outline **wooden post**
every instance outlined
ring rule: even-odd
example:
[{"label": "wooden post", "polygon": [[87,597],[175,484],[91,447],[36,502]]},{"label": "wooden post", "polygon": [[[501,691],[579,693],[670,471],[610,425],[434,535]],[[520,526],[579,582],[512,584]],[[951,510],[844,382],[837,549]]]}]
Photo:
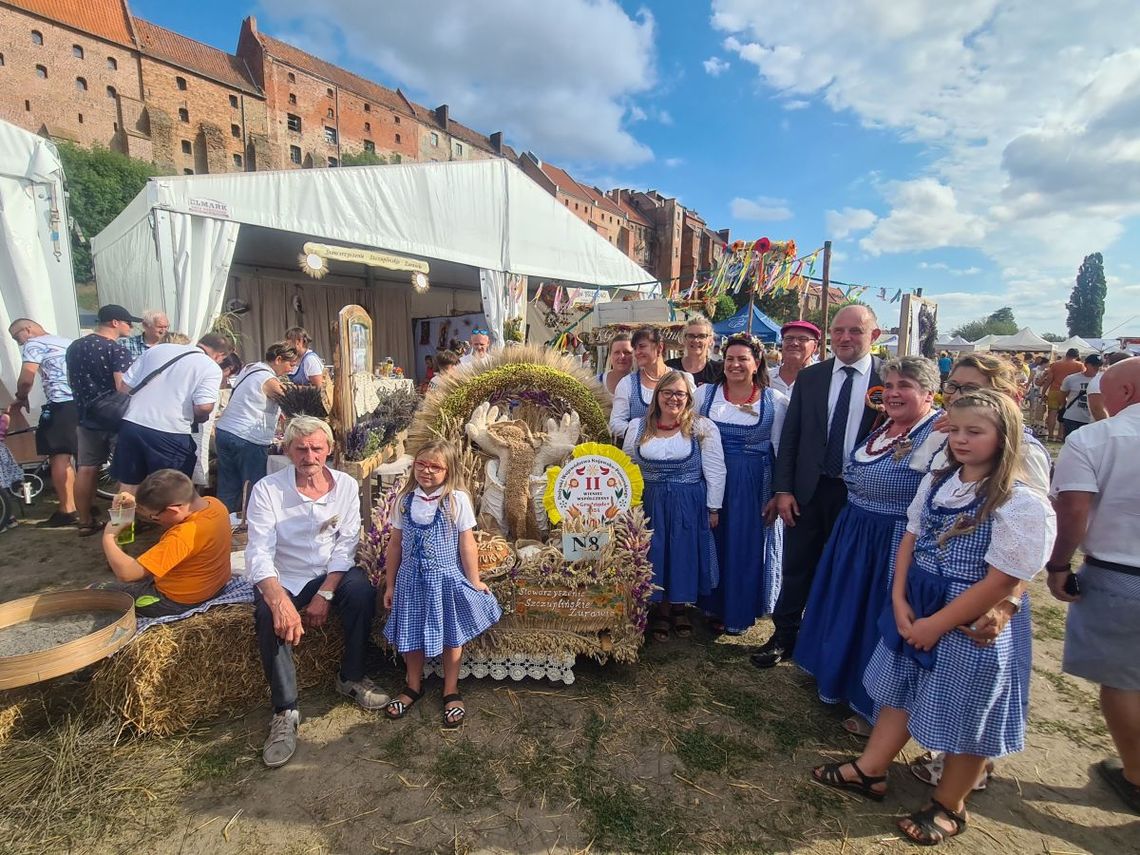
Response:
[{"label": "wooden post", "polygon": [[824,243],[823,254],[823,263],[821,285],[822,327],[821,331],[825,347],[825,351],[821,358],[827,358],[828,332],[828,327],[830,279],[831,245],[831,241],[827,239]]}]

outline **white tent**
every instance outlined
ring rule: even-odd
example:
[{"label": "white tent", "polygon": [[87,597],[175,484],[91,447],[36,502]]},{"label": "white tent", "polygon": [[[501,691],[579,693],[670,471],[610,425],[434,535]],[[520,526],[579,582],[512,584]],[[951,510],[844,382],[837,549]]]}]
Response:
[{"label": "white tent", "polygon": [[1073,336],[1064,342],[1056,343],[1054,346],[1058,352],[1063,353],[1070,349],[1076,349],[1083,355],[1100,352],[1101,348],[1096,347],[1092,344],[1079,336]]},{"label": "white tent", "polygon": [[[18,348],[7,334],[7,329],[15,318],[26,317],[41,323],[50,332],[74,339],[79,333],[78,312],[69,241],[62,168],[56,149],[49,141],[0,120],[0,304],[0,408],[6,408],[13,398],[21,363]],[[36,382],[31,399],[33,424],[43,400],[40,384]]]},{"label": "white tent", "polygon": [[874,346],[885,348],[892,357],[897,355],[899,336],[888,334],[883,336],[874,342]]},{"label": "white tent", "polygon": [[1002,351],[1007,351],[1051,353],[1054,347],[1052,343],[1040,337],[1026,326],[1014,335],[999,337],[989,345],[991,350]]},{"label": "white tent", "polygon": [[[483,311],[494,339],[500,339],[507,308],[508,275],[528,277],[532,293],[541,282],[590,289],[649,283],[653,278],[506,160],[436,163],[155,178],[92,243],[101,300],[123,304],[136,313],[147,308],[165,309],[174,328],[196,338],[233,298],[250,307],[241,324],[247,359],[295,323],[307,327],[326,356],[332,355],[327,323],[345,303],[358,302],[370,310],[376,325],[377,354],[410,360],[414,318]],[[297,260],[304,243],[312,241],[396,253],[429,262],[432,288],[422,296],[411,289],[407,273],[346,262],[330,261],[330,275],[318,283],[299,273]]]},{"label": "white tent", "polygon": [[992,335],[986,335],[972,343],[976,351],[989,350],[992,344],[1004,337],[1000,336]]},{"label": "white tent", "polygon": [[969,352],[975,350],[975,344],[970,342],[961,336],[954,336],[947,341],[939,345],[940,349],[950,352]]}]

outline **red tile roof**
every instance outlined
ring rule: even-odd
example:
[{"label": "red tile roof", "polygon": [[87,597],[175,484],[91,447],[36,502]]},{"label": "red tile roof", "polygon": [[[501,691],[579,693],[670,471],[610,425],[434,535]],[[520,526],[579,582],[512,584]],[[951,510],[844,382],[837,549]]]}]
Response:
[{"label": "red tile roof", "polygon": [[621,208],[619,207],[601,191],[597,188],[588,186],[584,184],[579,184],[589,195],[592,202],[596,205],[609,213],[614,214],[624,219],[625,215]]},{"label": "red tile roof", "polygon": [[266,52],[274,58],[308,73],[322,78],[361,97],[371,103],[384,106],[396,112],[406,115],[413,115],[406,101],[396,92],[336,66],[284,42],[257,31],[257,36]]},{"label": "red tile roof", "polygon": [[641,213],[636,207],[622,199],[616,203],[626,217],[632,222],[648,228],[652,228],[652,222]]},{"label": "red tile roof", "polygon": [[435,110],[404,98],[412,107],[413,113],[421,122],[464,142],[494,154],[494,149],[488,137],[458,122],[449,116],[448,125],[446,129],[440,124]]},{"label": "red tile roof", "polygon": [[119,45],[133,48],[134,42],[129,11],[124,0],[5,0],[6,4]]},{"label": "red tile roof", "polygon": [[140,49],[143,53],[224,84],[257,95],[261,95],[248,68],[242,59],[188,38],[142,19],[135,19],[136,29]]},{"label": "red tile roof", "polygon": [[542,171],[556,186],[561,191],[587,201],[592,200],[587,190],[563,170],[544,161],[539,167]]}]

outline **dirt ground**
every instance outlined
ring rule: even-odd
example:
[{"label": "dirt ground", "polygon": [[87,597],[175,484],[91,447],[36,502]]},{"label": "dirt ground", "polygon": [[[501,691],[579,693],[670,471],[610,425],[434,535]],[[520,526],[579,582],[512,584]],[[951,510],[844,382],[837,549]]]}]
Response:
[{"label": "dirt ground", "polygon": [[[328,690],[303,693],[300,748],[289,766],[273,771],[259,762],[268,711],[252,709],[177,739],[127,739],[110,748],[115,727],[88,729],[77,743],[101,758],[98,771],[83,778],[83,751],[76,774],[60,775],[58,820],[31,829],[27,811],[0,809],[0,851],[212,853],[405,852],[571,852],[576,851],[870,853],[913,851],[895,832],[892,817],[919,805],[929,791],[900,763],[892,770],[888,800],[882,806],[822,788],[807,780],[812,764],[858,753],[860,743],[840,729],[843,713],[818,703],[808,679],[788,665],[763,673],[749,665],[748,654],[772,629],[764,621],[742,639],[713,639],[699,628],[693,640],[648,646],[638,666],[602,666],[580,660],[574,685],[470,679],[464,683],[470,720],[458,735],[440,732],[440,683],[436,681],[405,721],[391,722],[360,710]],[[1035,655],[1028,749],[1000,762],[989,789],[972,799],[970,831],[944,849],[964,853],[1124,853],[1140,851],[1140,819],[1126,812],[1093,767],[1112,751],[1092,686],[1058,671],[1065,612],[1039,582],[1034,589]],[[0,534],[0,602],[37,591],[76,587],[108,576],[96,538],[79,539],[73,530],[45,530],[37,524],[52,510],[44,501],[14,530]],[[0,769],[41,749],[49,769],[62,769],[63,751],[38,746],[34,735],[0,746]],[[381,685],[398,690],[400,673],[389,663],[374,675]]]}]

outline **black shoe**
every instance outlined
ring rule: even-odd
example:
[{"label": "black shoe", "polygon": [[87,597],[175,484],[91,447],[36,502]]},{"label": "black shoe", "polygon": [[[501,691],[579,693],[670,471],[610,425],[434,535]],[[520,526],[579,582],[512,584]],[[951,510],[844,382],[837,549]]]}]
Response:
[{"label": "black shoe", "polygon": [[751,663],[756,667],[762,669],[772,668],[784,660],[791,658],[793,648],[793,644],[773,636],[750,657]]},{"label": "black shoe", "polygon": [[76,513],[67,513],[56,511],[43,523],[43,527],[66,527],[77,525],[78,518]]}]

